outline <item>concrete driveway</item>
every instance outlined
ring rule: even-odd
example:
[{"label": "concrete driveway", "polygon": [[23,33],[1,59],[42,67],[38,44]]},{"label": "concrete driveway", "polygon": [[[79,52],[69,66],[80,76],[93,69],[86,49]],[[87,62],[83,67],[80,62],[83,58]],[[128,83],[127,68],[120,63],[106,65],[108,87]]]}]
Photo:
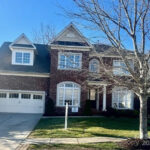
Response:
[{"label": "concrete driveway", "polygon": [[30,133],[37,123],[41,117],[41,115],[37,114],[14,114],[0,113],[0,150],[15,150],[19,145]]}]

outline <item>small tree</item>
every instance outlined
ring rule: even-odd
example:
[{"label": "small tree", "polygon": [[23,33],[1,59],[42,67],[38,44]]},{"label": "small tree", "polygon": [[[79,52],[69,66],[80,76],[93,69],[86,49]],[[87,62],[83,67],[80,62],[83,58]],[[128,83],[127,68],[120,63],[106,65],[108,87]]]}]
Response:
[{"label": "small tree", "polygon": [[55,28],[53,26],[41,24],[39,29],[37,30],[34,29],[32,32],[33,37],[33,41],[34,43],[43,44],[48,44],[49,45],[55,37],[56,35]]}]

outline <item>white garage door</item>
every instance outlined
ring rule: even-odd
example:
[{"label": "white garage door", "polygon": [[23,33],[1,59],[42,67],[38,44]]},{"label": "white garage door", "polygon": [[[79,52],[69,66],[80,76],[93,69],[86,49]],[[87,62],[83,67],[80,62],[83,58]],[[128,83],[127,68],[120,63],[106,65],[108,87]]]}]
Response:
[{"label": "white garage door", "polygon": [[18,113],[40,113],[40,114],[44,113],[45,99],[45,92],[21,91],[12,91],[0,90],[0,112]]}]

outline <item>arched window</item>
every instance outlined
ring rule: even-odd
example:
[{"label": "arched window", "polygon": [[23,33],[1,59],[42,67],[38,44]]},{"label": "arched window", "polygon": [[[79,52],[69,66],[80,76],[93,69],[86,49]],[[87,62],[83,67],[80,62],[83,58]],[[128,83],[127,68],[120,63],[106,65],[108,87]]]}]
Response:
[{"label": "arched window", "polygon": [[65,106],[66,102],[68,102],[69,106],[74,106],[79,107],[80,103],[80,85],[76,83],[72,82],[62,82],[58,84],[57,87],[57,106]]},{"label": "arched window", "polygon": [[89,70],[90,72],[99,73],[99,61],[97,59],[94,59],[90,60],[89,66]]}]

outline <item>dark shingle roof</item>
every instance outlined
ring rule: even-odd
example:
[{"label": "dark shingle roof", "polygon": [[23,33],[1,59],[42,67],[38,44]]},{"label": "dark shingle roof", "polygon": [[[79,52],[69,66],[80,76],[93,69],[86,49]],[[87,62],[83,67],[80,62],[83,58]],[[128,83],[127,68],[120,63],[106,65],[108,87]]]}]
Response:
[{"label": "dark shingle roof", "polygon": [[12,56],[12,52],[9,47],[9,45],[12,43],[10,42],[4,42],[0,49],[0,71],[6,71],[19,72],[36,73],[49,73],[50,71],[50,60],[49,47],[47,45],[39,44],[34,44],[36,48],[37,53],[35,53],[34,64],[33,66],[14,65],[11,64]]},{"label": "dark shingle roof", "polygon": [[[101,44],[93,44],[94,48],[94,50],[98,53],[103,54],[107,56],[108,55],[112,56],[113,55],[118,56],[119,54],[115,49],[115,48],[109,45]],[[124,50],[124,52],[127,52],[129,54],[133,54],[133,51],[128,50]]]}]

